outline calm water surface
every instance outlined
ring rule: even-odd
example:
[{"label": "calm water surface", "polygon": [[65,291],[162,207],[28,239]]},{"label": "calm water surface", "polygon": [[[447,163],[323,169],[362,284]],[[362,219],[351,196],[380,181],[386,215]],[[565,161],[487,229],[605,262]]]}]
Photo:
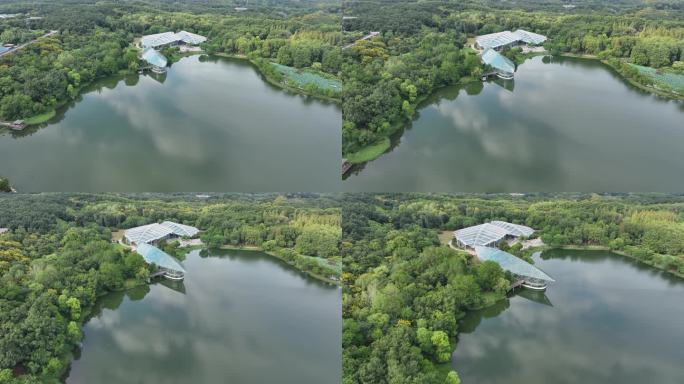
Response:
[{"label": "calm water surface", "polygon": [[517,383],[541,384],[552,383],[635,383],[679,384],[684,382],[682,363],[684,304],[684,281],[630,260],[607,252],[566,251],[554,250],[535,257],[535,264],[557,280],[543,293],[525,291],[491,308],[471,313],[463,320],[457,346],[452,358],[452,365],[459,373],[464,383],[492,384]]},{"label": "calm water surface", "polygon": [[300,384],[338,383],[341,372],[341,289],[314,280],[267,255],[257,252],[213,250],[208,253],[192,251],[183,263],[188,272],[183,283],[167,281],[127,292],[109,295],[102,300],[100,312],[85,325],[83,346],[80,358],[74,361],[66,382],[70,384],[85,383],[271,383]]},{"label": "calm water surface", "polygon": [[7,177],[19,191],[189,191],[206,190],[253,191],[329,191],[338,189],[340,176],[341,111],[336,105],[288,93],[267,84],[247,61],[193,56],[174,64],[165,77],[137,76],[108,78],[93,85],[92,89],[45,126],[16,134],[5,130],[0,133],[0,174]]},{"label": "calm water surface", "polygon": [[467,192],[560,191],[661,191],[684,190],[684,178],[672,175],[681,175],[684,168],[684,103],[660,99],[630,86],[607,67],[596,61],[567,58],[548,60],[538,56],[520,66],[513,81],[498,81],[442,89],[425,103],[417,119],[395,138],[395,148],[353,173],[343,183],[344,189],[354,191],[450,191]]}]

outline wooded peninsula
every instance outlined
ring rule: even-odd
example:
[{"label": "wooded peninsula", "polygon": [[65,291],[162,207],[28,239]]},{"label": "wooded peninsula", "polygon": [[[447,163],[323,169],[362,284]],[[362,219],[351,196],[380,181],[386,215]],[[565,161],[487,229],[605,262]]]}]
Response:
[{"label": "wooded peninsula", "polygon": [[[482,0],[460,1],[409,1],[377,0],[369,2],[345,1],[343,27],[348,44],[371,31],[380,32],[372,38],[356,42],[344,50],[343,81],[343,156],[351,163],[362,163],[378,157],[390,147],[390,137],[414,117],[421,103],[438,88],[476,81],[487,69],[471,46],[475,36],[508,30],[523,29],[549,37],[544,46],[548,54],[579,56],[601,60],[634,85],[667,98],[681,99],[684,94],[684,7],[681,2],[627,0],[614,2],[576,1],[566,8],[560,1],[544,2],[529,0],[512,3]],[[521,64],[527,56],[518,48],[506,48],[501,53],[517,64]]]}]

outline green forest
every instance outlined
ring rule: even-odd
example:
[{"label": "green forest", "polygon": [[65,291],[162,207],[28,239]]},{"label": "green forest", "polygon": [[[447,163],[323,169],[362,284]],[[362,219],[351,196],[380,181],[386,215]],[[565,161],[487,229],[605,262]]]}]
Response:
[{"label": "green forest", "polygon": [[490,262],[478,263],[465,252],[452,249],[440,243],[438,234],[493,220],[501,220],[532,226],[548,247],[602,247],[674,274],[684,276],[684,195],[531,195],[516,197],[504,195],[380,194],[347,194],[343,202],[343,239],[341,252],[343,260],[343,383],[451,383],[459,383],[458,374],[449,365],[458,329],[458,321],[467,310],[483,307],[504,296],[510,279],[497,264]]},{"label": "green forest", "polygon": [[[669,1],[574,2],[575,8],[564,8],[561,2],[544,2],[529,0],[512,3],[489,1],[400,1],[378,0],[371,2],[346,1],[343,9],[346,44],[350,44],[370,31],[381,32],[376,37],[356,43],[344,50],[343,81],[343,155],[352,163],[361,163],[376,158],[389,148],[391,135],[397,132],[414,117],[422,102],[438,88],[461,83],[473,82],[485,69],[474,51],[469,47],[474,37],[478,35],[521,28],[548,36],[545,48],[552,55],[576,55],[600,59],[632,83],[667,97],[681,98],[684,93],[680,81],[663,80],[684,76],[684,12],[681,2]],[[525,59],[517,48],[502,52],[519,64]],[[652,74],[642,67],[654,69]]]},{"label": "green forest", "polygon": [[[339,245],[341,236],[341,217],[338,203],[335,197],[306,194],[276,195],[223,195],[207,198],[198,198],[193,195],[109,195],[61,194],[18,195],[8,194],[0,197],[0,227],[10,230],[0,236],[0,383],[58,383],[82,338],[81,325],[89,319],[98,298],[107,293],[146,284],[150,271],[141,256],[113,240],[113,232],[135,226],[167,220],[195,226],[201,230],[200,237],[207,247],[240,246],[258,247],[303,271],[327,280],[336,280],[340,269]],[[174,254],[183,254],[177,244],[170,243],[161,246]]]},{"label": "green forest", "polygon": [[[0,44],[21,44],[37,39],[22,49],[0,57],[0,120],[25,119],[28,124],[40,123],[52,117],[55,109],[78,97],[82,88],[98,78],[137,71],[141,65],[133,40],[145,34],[184,30],[207,36],[208,40],[202,47],[208,54],[222,54],[247,58],[256,65],[268,81],[294,91],[338,100],[339,90],[310,83],[300,84],[279,72],[270,62],[288,66],[336,81],[342,62],[341,52],[337,46],[342,40],[337,13],[340,5],[333,2],[253,1],[247,11],[238,12],[234,8],[244,2],[192,1],[180,6],[175,2],[104,1],[70,0],[66,1],[0,1],[0,13],[20,14],[12,18],[0,19]],[[171,51],[164,51],[173,60],[180,59],[180,55]],[[48,37],[38,38],[51,31],[58,31]]]}]

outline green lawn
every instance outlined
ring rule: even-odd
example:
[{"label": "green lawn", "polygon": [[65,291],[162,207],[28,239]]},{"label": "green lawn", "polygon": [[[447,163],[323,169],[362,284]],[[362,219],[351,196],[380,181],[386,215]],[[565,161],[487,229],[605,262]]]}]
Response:
[{"label": "green lawn", "polygon": [[25,123],[29,125],[35,125],[43,123],[49,120],[55,116],[56,112],[55,110],[50,110],[50,111],[24,119],[23,118],[24,122]]},{"label": "green lawn", "polygon": [[390,148],[391,142],[389,138],[383,138],[382,140],[374,144],[367,146],[356,152],[346,155],[347,161],[353,164],[357,164],[362,163],[373,160],[381,155]]}]

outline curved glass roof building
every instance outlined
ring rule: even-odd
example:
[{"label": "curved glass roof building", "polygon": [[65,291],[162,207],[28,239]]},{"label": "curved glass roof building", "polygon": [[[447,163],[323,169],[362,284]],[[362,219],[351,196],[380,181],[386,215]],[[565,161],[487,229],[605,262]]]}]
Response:
[{"label": "curved glass roof building", "polygon": [[151,65],[158,68],[165,68],[168,62],[167,58],[159,52],[153,48],[145,48],[141,54],[141,59],[142,59]]},{"label": "curved glass roof building", "polygon": [[165,276],[173,278],[182,278],[186,272],[185,268],[174,258],[156,247],[148,244],[143,243],[136,246],[136,252],[141,255],[147,264],[154,264],[165,272]]},{"label": "curved glass roof building", "polygon": [[512,273],[514,275],[523,278],[546,282],[554,282],[554,279],[540,269],[529,263],[511,254],[493,247],[475,246],[476,255],[480,261],[493,261],[499,264],[501,268]]},{"label": "curved glass roof building", "polygon": [[515,64],[509,59],[499,53],[493,49],[488,48],[481,54],[481,59],[483,63],[489,65],[497,71],[507,75],[512,76],[515,71]]}]

